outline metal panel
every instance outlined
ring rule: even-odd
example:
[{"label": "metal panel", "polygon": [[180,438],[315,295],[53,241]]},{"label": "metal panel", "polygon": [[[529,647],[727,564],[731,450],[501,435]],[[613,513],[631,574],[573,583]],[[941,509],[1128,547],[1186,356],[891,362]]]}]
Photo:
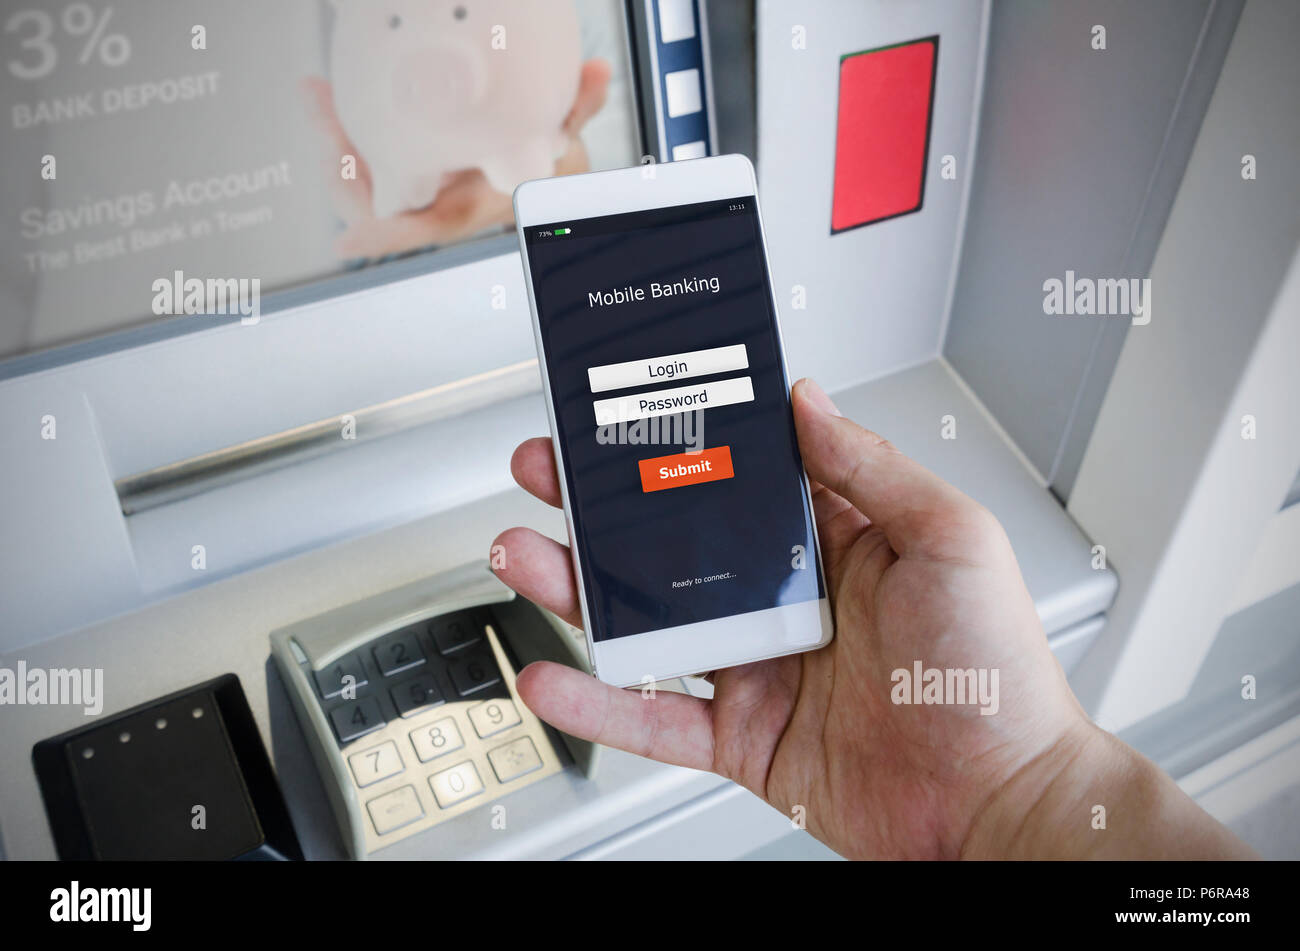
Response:
[{"label": "metal panel", "polygon": [[[1128,320],[1046,316],[1042,283],[1070,271],[1097,279],[1146,276],[1241,10],[1241,2],[1098,2],[1046,5],[1028,0],[1006,0],[994,6],[974,183],[944,354],[1060,497],[1067,498],[1123,340]],[[1093,27],[1105,26],[1106,49],[1092,49]]]},{"label": "metal panel", "polygon": [[1286,498],[1283,503],[1283,508],[1291,507],[1300,501],[1300,473],[1297,473],[1296,479],[1293,482],[1291,487],[1288,491]]},{"label": "metal panel", "polygon": [[[1113,570],[1092,568],[1091,542],[1036,479],[1006,439],[946,365],[938,360],[834,395],[840,412],[891,440],[899,448],[963,490],[992,511],[1004,525],[1049,638],[1108,609],[1119,583]],[[951,415],[956,438],[944,438],[944,418]]]},{"label": "metal panel", "polygon": [[[1300,199],[1289,171],[1300,148],[1300,62],[1294,54],[1300,31],[1300,6],[1280,0],[1250,0],[1242,15],[1150,273],[1158,299],[1149,325],[1132,329],[1118,362],[1070,500],[1069,512],[1107,551],[1124,578],[1108,627],[1075,674],[1076,693],[1101,725],[1114,729],[1126,726],[1185,696],[1233,600],[1235,585],[1275,516],[1300,463],[1300,427],[1291,409],[1300,404],[1300,378],[1294,366],[1300,342]],[[1276,166],[1278,173],[1244,177],[1244,156],[1256,156],[1260,170]],[[1242,430],[1246,417],[1258,418],[1258,439]]]},{"label": "metal panel", "polygon": [[[842,388],[933,358],[939,351],[965,201],[982,66],[986,4],[924,0],[906,3],[854,0],[800,4],[763,0],[758,5],[758,176],[775,291],[780,311],[788,365],[793,375],[813,375],[829,390]],[[830,235],[841,56],[938,35],[940,39],[922,210]],[[957,178],[943,175],[944,156],[952,156]]]},{"label": "metal panel", "polygon": [[747,156],[756,163],[755,17],[754,0],[710,0],[706,9],[710,56],[713,66],[713,95],[719,154],[739,153]]},{"label": "metal panel", "polygon": [[[454,506],[439,515],[308,552],[155,603],[58,638],[32,637],[30,631],[0,631],[0,666],[13,667],[20,656],[31,667],[77,666],[104,669],[105,711],[113,712],[223,672],[239,675],[269,749],[305,851],[313,859],[343,855],[319,778],[268,654],[268,631],[457,565],[487,551],[497,533],[509,525],[528,525],[560,540],[567,534],[562,514],[516,489]],[[1116,590],[1114,573],[1091,570],[1088,542],[942,363],[938,361],[834,396],[843,413],[875,427],[903,448],[989,506],[1004,521],[1052,646],[1067,667],[1077,638],[1086,637]],[[475,857],[561,857],[578,852],[726,784],[720,777],[607,750],[595,779],[585,781],[576,772],[550,778],[509,801],[509,829],[493,831],[484,812],[469,813],[381,852],[380,858]],[[0,830],[11,858],[51,857],[53,853],[34,776],[28,766],[0,772]],[[81,708],[62,706],[7,707],[5,729],[0,732],[0,761],[24,764],[34,742],[85,721]],[[753,850],[790,832],[789,819],[738,791],[728,794],[754,823],[731,828],[732,854]],[[411,465],[412,478],[423,478],[467,499],[487,484],[489,467],[507,479],[506,458],[484,459],[472,472],[455,472],[456,454],[451,453],[446,473]],[[189,500],[195,519],[257,508],[259,494],[271,501],[289,498],[287,491],[267,486],[288,470],[247,481],[239,504],[222,504],[216,497],[233,486]],[[956,416],[959,439],[940,438],[940,415]],[[524,416],[519,436],[545,428],[541,415]],[[340,505],[353,494],[340,486],[326,505]],[[116,509],[110,482],[103,480],[104,507]],[[50,597],[74,600],[66,590]]]},{"label": "metal panel", "polygon": [[[1124,730],[1120,736],[1178,779],[1241,746],[1246,742],[1300,714],[1300,585],[1296,585],[1226,618],[1185,699]],[[1256,683],[1256,700],[1244,699],[1242,677],[1252,675]],[[1296,778],[1300,781],[1300,761]]]}]

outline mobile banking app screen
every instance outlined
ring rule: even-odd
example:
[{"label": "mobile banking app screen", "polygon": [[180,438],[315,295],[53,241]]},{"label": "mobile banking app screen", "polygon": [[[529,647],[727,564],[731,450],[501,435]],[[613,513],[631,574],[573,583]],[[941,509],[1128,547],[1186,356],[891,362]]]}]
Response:
[{"label": "mobile banking app screen", "polygon": [[809,509],[802,490],[802,472],[779,352],[754,198],[740,198],[534,226],[524,231],[559,435],[567,457],[564,468],[595,641],[809,601],[822,596]]}]

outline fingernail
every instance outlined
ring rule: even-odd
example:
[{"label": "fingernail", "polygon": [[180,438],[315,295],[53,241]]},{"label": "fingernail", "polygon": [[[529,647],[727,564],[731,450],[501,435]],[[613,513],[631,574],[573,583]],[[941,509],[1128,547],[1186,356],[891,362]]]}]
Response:
[{"label": "fingernail", "polygon": [[842,416],[832,400],[818,384],[810,378],[804,378],[796,385],[802,387],[809,401],[824,413],[836,416]]}]

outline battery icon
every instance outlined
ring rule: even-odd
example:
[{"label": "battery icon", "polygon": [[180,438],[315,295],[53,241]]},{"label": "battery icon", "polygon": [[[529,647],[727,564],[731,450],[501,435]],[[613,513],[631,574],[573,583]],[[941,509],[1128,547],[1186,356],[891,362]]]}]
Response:
[{"label": "battery icon", "polygon": [[566,235],[570,233],[571,229],[567,228],[559,228],[554,230],[554,234],[558,236],[561,235]]}]

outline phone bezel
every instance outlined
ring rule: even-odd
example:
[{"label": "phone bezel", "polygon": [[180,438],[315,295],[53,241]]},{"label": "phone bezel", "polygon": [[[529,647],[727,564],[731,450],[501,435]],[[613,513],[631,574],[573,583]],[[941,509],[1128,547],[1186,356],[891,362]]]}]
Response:
[{"label": "phone bezel", "polygon": [[[531,181],[519,185],[513,196],[517,233],[544,392],[584,630],[594,674],[603,681],[621,687],[640,685],[820,648],[833,638],[833,619],[828,597],[710,620],[597,641],[593,640],[581,561],[574,539],[572,507],[568,492],[564,448],[560,442],[524,230],[534,225],[726,199],[753,197],[760,238],[760,252],[767,264],[767,247],[753,166],[744,155],[728,155]],[[768,266],[768,284],[782,376],[789,385],[779,313]],[[815,561],[823,591],[828,593],[815,517],[811,518]],[[805,471],[802,485],[808,512],[812,513],[810,485]]]}]

